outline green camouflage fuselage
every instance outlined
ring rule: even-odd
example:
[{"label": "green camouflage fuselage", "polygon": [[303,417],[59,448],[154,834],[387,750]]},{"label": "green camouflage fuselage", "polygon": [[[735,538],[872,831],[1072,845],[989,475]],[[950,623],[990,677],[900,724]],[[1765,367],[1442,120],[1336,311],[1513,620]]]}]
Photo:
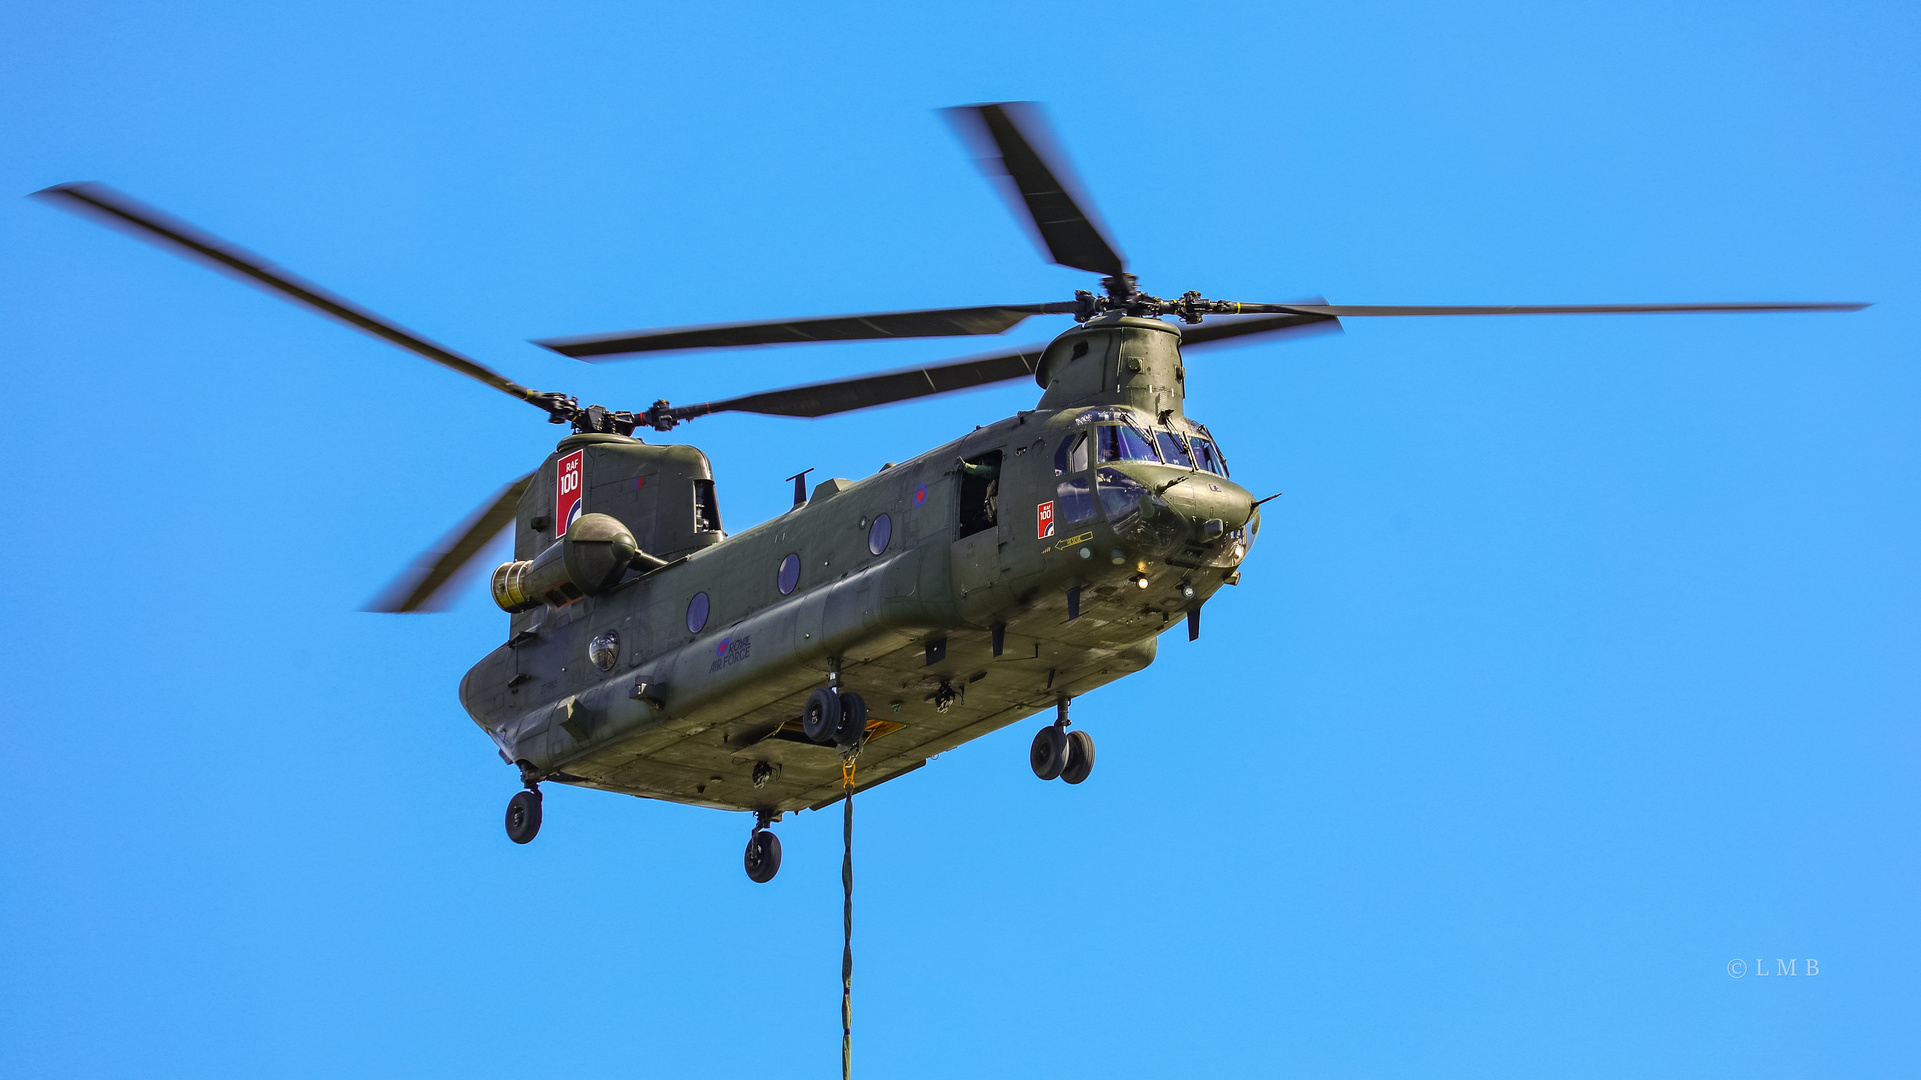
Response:
[{"label": "green camouflage fuselage", "polygon": [[802,506],[732,537],[720,532],[709,463],[699,450],[595,433],[566,437],[534,478],[518,508],[515,558],[527,561],[555,542],[561,508],[618,518],[646,553],[666,562],[591,596],[513,615],[509,640],[468,672],[461,701],[509,762],[545,779],[718,808],[788,811],[831,803],[842,790],[838,750],[808,741],[796,724],[806,696],[838,667],[843,688],[863,695],[871,713],[857,778],[862,788],[914,769],[934,755],[1148,666],[1159,634],[1236,576],[1260,523],[1250,494],[1226,478],[1210,434],[1185,418],[1178,328],[1160,321],[1107,315],[1051,342],[1035,373],[1045,392],[1038,406],[858,481],[824,480]]}]

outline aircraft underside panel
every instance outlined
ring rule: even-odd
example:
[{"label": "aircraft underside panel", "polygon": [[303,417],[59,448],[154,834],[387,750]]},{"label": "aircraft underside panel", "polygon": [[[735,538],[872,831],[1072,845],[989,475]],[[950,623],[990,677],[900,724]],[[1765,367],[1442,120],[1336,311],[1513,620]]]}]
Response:
[{"label": "aircraft underside panel", "polygon": [[[994,658],[988,630],[959,630],[948,633],[934,663],[923,640],[902,644],[900,634],[874,634],[875,650],[851,649],[842,669],[845,690],[863,695],[869,707],[869,736],[858,760],[857,790],[918,768],[928,758],[1039,712],[1051,714],[1059,696],[1076,696],[1147,666],[1153,660],[1156,634],[1167,624],[1158,614],[1131,614],[1103,620],[1090,612],[1069,622],[1064,596],[1053,596],[1009,620],[1002,655]],[[723,809],[796,811],[837,801],[843,789],[839,749],[806,740],[798,722],[807,693],[823,683],[819,672],[797,665],[771,677],[766,703],[720,721],[672,721],[565,763],[551,779],[639,796]]]}]

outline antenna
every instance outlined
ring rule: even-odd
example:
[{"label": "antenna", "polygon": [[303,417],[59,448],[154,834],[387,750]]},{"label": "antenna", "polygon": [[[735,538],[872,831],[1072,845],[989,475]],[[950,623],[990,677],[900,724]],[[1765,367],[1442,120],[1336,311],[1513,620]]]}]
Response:
[{"label": "antenna", "polygon": [[797,508],[806,504],[808,500],[806,492],[804,478],[807,474],[813,472],[815,468],[809,468],[789,478],[794,484],[794,498],[793,507]]}]

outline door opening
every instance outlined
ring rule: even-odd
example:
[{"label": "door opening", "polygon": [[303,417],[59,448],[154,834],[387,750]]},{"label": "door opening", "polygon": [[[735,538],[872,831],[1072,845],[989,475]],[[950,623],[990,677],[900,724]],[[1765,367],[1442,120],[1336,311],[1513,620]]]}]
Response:
[{"label": "door opening", "polygon": [[1003,455],[999,449],[962,461],[960,468],[959,537],[964,538],[997,526],[999,476]]}]

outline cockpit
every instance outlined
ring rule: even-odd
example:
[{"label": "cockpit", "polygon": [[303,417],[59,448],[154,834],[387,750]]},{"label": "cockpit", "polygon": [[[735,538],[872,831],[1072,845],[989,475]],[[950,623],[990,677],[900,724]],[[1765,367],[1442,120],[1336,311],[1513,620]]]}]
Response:
[{"label": "cockpit", "polygon": [[1057,483],[1055,513],[1062,524],[1074,524],[1092,519],[1099,508],[1114,519],[1134,507],[1147,490],[1140,482],[1115,469],[1094,467],[1129,461],[1160,464],[1228,477],[1227,466],[1214,441],[1205,435],[1158,427],[1144,427],[1125,420],[1098,424],[1067,434],[1057,446],[1054,464]]},{"label": "cockpit", "polygon": [[1056,450],[1055,476],[1085,472],[1091,464],[1105,464],[1118,461],[1140,461],[1198,470],[1225,477],[1229,475],[1224,459],[1211,439],[1198,434],[1187,434],[1164,428],[1147,429],[1128,423],[1107,423],[1067,434]]}]

